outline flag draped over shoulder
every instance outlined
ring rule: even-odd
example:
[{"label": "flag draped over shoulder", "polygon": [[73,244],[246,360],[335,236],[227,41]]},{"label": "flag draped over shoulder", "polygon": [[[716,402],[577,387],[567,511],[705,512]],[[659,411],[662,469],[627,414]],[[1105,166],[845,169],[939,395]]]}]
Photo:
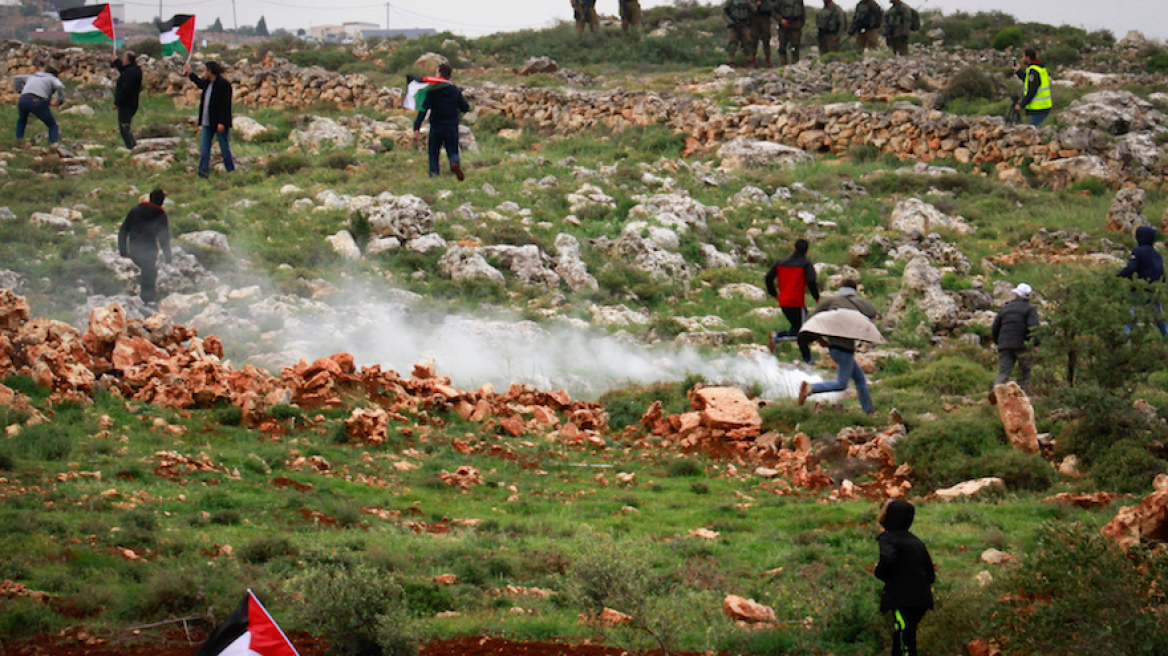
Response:
[{"label": "flag draped over shoulder", "polygon": [[431,77],[417,78],[409,75],[406,95],[403,105],[406,109],[415,110],[420,110],[425,102],[426,95],[431,91],[435,89],[450,85],[450,81],[444,78],[435,76]]},{"label": "flag draped over shoulder", "polygon": [[94,43],[113,42],[115,38],[114,25],[111,12],[108,4],[99,4],[59,10],[58,14],[62,22],[63,30],[69,33],[73,42],[82,43]]},{"label": "flag draped over shoulder", "polygon": [[231,615],[218,626],[195,656],[300,656],[296,650],[250,589],[244,599]]},{"label": "flag draped over shoulder", "polygon": [[195,34],[195,15],[174,15],[169,21],[158,24],[160,34],[159,38],[162,45],[162,56],[169,56],[174,54],[189,55],[193,50]]}]

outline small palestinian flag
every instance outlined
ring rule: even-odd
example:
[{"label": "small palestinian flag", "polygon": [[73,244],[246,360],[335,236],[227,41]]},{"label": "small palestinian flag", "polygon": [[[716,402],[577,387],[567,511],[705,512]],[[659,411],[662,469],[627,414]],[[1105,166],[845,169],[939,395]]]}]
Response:
[{"label": "small palestinian flag", "polygon": [[113,42],[115,38],[114,25],[110,9],[108,4],[99,4],[59,10],[58,14],[62,22],[64,31],[70,33],[72,42],[83,43],[100,43]]},{"label": "small palestinian flag", "polygon": [[426,96],[431,90],[445,86],[449,86],[451,84],[449,80],[438,76],[418,78],[415,76],[411,75],[407,77],[407,88],[406,95],[403,106],[407,109],[420,111],[424,103]]},{"label": "small palestinian flag", "polygon": [[174,54],[189,55],[193,50],[195,35],[195,15],[175,15],[169,21],[159,24],[160,37],[159,38],[162,45],[162,56],[169,56]]},{"label": "small palestinian flag", "polygon": [[245,597],[237,608],[223,623],[218,626],[195,656],[299,656],[299,654],[256,597],[249,588]]}]

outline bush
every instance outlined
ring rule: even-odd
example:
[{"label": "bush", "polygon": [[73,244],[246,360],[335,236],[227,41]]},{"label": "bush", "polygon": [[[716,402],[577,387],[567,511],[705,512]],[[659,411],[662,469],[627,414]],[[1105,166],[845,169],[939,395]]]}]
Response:
[{"label": "bush", "polygon": [[295,556],[300,552],[288,539],[281,537],[264,537],[244,544],[238,551],[238,558],[243,562],[255,564],[262,564],[283,556]]},{"label": "bush", "polygon": [[966,416],[932,421],[911,432],[897,444],[897,455],[903,461],[912,463],[915,481],[932,488],[951,486],[962,481],[985,476],[997,476],[1000,470],[994,459],[1010,450],[1006,445],[1006,439],[1000,423],[990,417],[991,410],[980,416]]},{"label": "bush", "polygon": [[1065,66],[1078,63],[1081,59],[1080,50],[1069,45],[1056,45],[1041,53],[1042,58],[1049,66]]},{"label": "bush", "polygon": [[1168,73],[1168,52],[1160,52],[1149,57],[1145,64],[1145,70],[1150,73]]},{"label": "bush", "polygon": [[1138,440],[1122,440],[1113,444],[1098,460],[1091,469],[1091,479],[1099,489],[1118,493],[1145,494],[1151,490],[1151,484],[1156,475],[1164,472],[1168,463],[1152,455]]},{"label": "bush", "polygon": [[1025,38],[1021,27],[1009,27],[999,31],[993,38],[992,43],[992,47],[997,50],[1005,50],[1008,48],[1018,48],[1022,46]]},{"label": "bush", "polygon": [[136,597],[138,618],[145,620],[157,617],[174,616],[182,616],[196,613],[201,605],[206,599],[206,593],[201,582],[202,578],[190,570],[168,569],[157,570],[151,577],[140,594]]},{"label": "bush", "polygon": [[474,125],[475,131],[480,134],[493,134],[505,129],[514,129],[518,127],[518,123],[513,118],[497,113],[488,113],[480,116]]},{"label": "bush", "polygon": [[994,375],[976,362],[966,358],[950,357],[942,357],[923,368],[886,379],[885,384],[896,389],[924,389],[943,395],[973,395],[982,393],[990,389],[994,379]]},{"label": "bush", "polygon": [[618,432],[629,426],[637,426],[641,417],[654,401],[660,400],[663,405],[662,411],[664,415],[684,413],[692,409],[686,394],[689,389],[703,381],[700,376],[690,376],[680,383],[658,383],[650,385],[631,385],[626,388],[609,391],[600,397],[598,401],[609,414],[609,427]]},{"label": "bush", "polygon": [[1068,189],[1072,192],[1086,191],[1095,197],[1099,197],[1108,193],[1108,187],[1106,183],[1098,178],[1090,177],[1073,183]]},{"label": "bush", "polygon": [[675,478],[696,477],[705,475],[704,469],[701,464],[691,459],[679,459],[670,464],[668,470],[668,477]]},{"label": "bush", "polygon": [[970,100],[991,99],[996,95],[997,86],[987,73],[978,67],[971,66],[962,70],[953,77],[945,93],[947,101],[961,98]]},{"label": "bush", "polygon": [[357,162],[356,158],[352,153],[340,151],[336,151],[328,154],[321,161],[321,165],[327,168],[338,170],[345,170],[350,166],[355,166]]},{"label": "bush", "polygon": [[308,158],[303,155],[292,153],[282,153],[274,156],[269,159],[265,165],[265,170],[268,175],[275,176],[292,174],[311,165]]},{"label": "bush", "polygon": [[380,653],[386,656],[414,656],[417,652],[414,623],[408,612],[403,587],[391,576],[366,565],[351,567],[333,565],[313,567],[292,584],[293,591],[308,601],[299,609],[298,614],[311,631],[327,640],[333,653],[343,656],[356,656],[367,653]]}]

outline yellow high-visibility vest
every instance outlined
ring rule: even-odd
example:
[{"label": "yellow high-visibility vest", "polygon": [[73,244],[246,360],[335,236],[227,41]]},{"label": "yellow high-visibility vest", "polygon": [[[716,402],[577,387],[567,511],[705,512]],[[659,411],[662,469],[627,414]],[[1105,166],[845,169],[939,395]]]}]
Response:
[{"label": "yellow high-visibility vest", "polygon": [[1050,110],[1053,106],[1053,99],[1051,89],[1051,83],[1048,71],[1042,67],[1033,65],[1027,68],[1027,75],[1025,84],[1028,84],[1029,76],[1030,71],[1035,71],[1039,74],[1040,78],[1039,88],[1033,99],[1025,108],[1027,111],[1035,111]]}]

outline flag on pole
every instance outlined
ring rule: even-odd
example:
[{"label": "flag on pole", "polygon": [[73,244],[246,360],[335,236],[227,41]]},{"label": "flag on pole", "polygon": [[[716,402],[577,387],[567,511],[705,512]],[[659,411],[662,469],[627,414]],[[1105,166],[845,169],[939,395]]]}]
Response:
[{"label": "flag on pole", "polygon": [[444,78],[435,76],[419,78],[411,75],[407,77],[407,88],[406,95],[403,105],[406,109],[415,110],[420,110],[428,93],[435,89],[451,85],[450,81]]},{"label": "flag on pole", "polygon": [[250,589],[240,604],[226,620],[218,626],[195,656],[300,656],[296,650]]},{"label": "flag on pole", "polygon": [[62,22],[64,32],[70,33],[72,42],[83,43],[103,43],[115,41],[114,25],[110,9],[108,4],[99,4],[59,10],[58,14]]},{"label": "flag on pole", "polygon": [[175,54],[188,55],[193,51],[195,35],[195,15],[175,15],[169,21],[159,24],[160,38],[163,56],[169,56]]}]

